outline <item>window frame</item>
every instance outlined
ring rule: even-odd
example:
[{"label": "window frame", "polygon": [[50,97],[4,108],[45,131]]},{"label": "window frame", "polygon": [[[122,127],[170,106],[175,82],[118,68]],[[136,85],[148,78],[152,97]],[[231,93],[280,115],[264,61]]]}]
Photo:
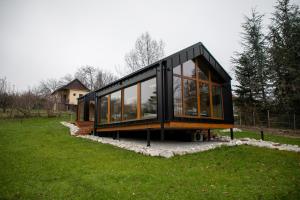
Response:
[{"label": "window frame", "polygon": [[[174,113],[174,99],[173,102],[173,116],[176,117],[189,118],[202,119],[200,118],[209,119],[213,119],[224,120],[224,101],[223,97],[222,84],[218,83],[212,82],[211,77],[211,73],[212,73],[210,68],[208,68],[208,76],[209,74],[208,80],[204,80],[200,79],[198,71],[198,68],[200,68],[199,58],[197,59],[198,58],[194,59],[194,60],[196,72],[196,76],[195,78],[186,76],[183,75],[183,63],[180,64],[181,75],[175,74],[174,74],[172,69],[172,73],[173,75],[172,78],[172,82],[174,76],[180,78],[181,82],[181,100],[182,110],[181,114],[178,114]],[[184,89],[183,85],[184,79],[188,79],[191,80],[196,81],[196,85],[197,103],[197,108],[198,114],[197,116],[185,115],[184,112],[185,108],[184,107]],[[209,117],[203,116],[200,115],[201,111],[200,98],[201,98],[200,94],[199,87],[201,83],[207,84],[209,86],[209,90],[210,110],[210,115]],[[213,85],[221,88],[222,109],[222,117],[216,117],[213,115],[213,111],[212,92],[212,87]]]},{"label": "window frame", "polygon": [[[157,119],[158,115],[158,103],[157,88],[157,78],[158,77],[154,76],[143,80],[139,82],[140,86],[139,87],[139,98],[140,96],[138,103],[139,101],[140,111],[140,118],[138,118],[142,120],[151,119]],[[142,95],[141,97],[142,93],[141,89],[142,87],[142,83],[148,81],[152,79],[155,79],[155,85],[156,89],[155,87],[156,93],[156,116],[154,117],[143,117],[142,108]]]},{"label": "window frame", "polygon": [[[97,108],[98,116],[97,124],[101,126],[102,125],[120,123],[124,122],[133,121],[153,119],[157,119],[158,115],[158,97],[156,94],[156,103],[157,101],[156,108],[156,117],[147,117],[149,118],[142,117],[141,102],[141,86],[142,82],[149,81],[147,80],[155,79],[156,85],[156,92],[157,90],[157,76],[154,76],[147,78],[134,83],[120,89],[116,90],[104,95],[97,97],[99,103]],[[137,97],[136,95],[137,101],[137,113],[136,118],[132,119],[124,119],[124,99],[125,89],[136,85],[137,87]],[[120,91],[121,93],[121,119],[118,121],[111,121],[111,94],[117,92]],[[107,114],[108,118],[106,123],[101,124],[101,98],[106,97],[107,95],[108,107]]]}]

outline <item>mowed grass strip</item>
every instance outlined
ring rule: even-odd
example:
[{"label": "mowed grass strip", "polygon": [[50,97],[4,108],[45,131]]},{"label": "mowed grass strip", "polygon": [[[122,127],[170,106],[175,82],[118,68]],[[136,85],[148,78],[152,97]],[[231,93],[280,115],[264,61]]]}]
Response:
[{"label": "mowed grass strip", "polygon": [[300,199],[300,155],[296,153],[247,146],[231,147],[226,147],[200,153],[182,156],[177,156],[170,159],[146,156],[111,146],[70,136],[68,129],[59,124],[62,119],[45,119],[9,120],[0,121],[0,199]]},{"label": "mowed grass strip", "polygon": [[[264,133],[264,140],[266,141],[270,141],[283,144],[289,144],[296,145],[300,146],[300,137],[286,136],[277,135],[269,133]],[[234,138],[251,138],[259,140],[261,139],[261,134],[259,131],[255,132],[255,131],[242,130],[241,132],[234,132]],[[215,133],[219,135],[228,136],[230,137],[230,132],[223,132],[219,129],[215,129],[214,132]]]}]

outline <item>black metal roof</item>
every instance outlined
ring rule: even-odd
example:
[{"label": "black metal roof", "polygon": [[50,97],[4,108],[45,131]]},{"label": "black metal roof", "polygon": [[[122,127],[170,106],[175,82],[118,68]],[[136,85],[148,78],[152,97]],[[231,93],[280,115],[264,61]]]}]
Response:
[{"label": "black metal roof", "polygon": [[207,49],[201,42],[200,42],[193,45],[175,53],[160,60],[152,64],[142,68],[117,80],[109,84],[102,87],[94,92],[97,92],[101,90],[111,86],[115,84],[117,84],[138,74],[148,70],[151,68],[158,66],[159,64],[163,62],[167,62],[167,68],[171,70],[172,68],[189,60],[197,57],[202,55],[210,64],[213,68],[224,80],[229,81],[231,80],[231,77]]}]

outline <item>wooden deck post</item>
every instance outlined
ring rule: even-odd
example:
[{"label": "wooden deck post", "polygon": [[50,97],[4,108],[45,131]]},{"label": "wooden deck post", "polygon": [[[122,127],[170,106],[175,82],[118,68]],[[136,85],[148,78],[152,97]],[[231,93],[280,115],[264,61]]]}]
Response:
[{"label": "wooden deck post", "polygon": [[262,128],[261,133],[261,140],[264,140],[264,133]]},{"label": "wooden deck post", "polygon": [[234,139],[233,131],[233,128],[230,128],[231,141],[232,140]]},{"label": "wooden deck post", "polygon": [[210,129],[208,129],[208,136],[207,140],[210,141],[211,135]]},{"label": "wooden deck post", "polygon": [[147,147],[150,147],[150,129],[148,127],[147,132]]},{"label": "wooden deck post", "polygon": [[163,141],[164,141],[165,135],[164,129],[162,129],[160,135],[160,140]]},{"label": "wooden deck post", "polygon": [[117,131],[117,137],[116,135],[117,140],[121,141],[120,140],[120,138],[119,131]]}]

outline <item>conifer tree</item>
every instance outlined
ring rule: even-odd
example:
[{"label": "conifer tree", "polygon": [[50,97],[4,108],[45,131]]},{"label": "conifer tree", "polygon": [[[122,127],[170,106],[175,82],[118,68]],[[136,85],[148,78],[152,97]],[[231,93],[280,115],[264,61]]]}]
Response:
[{"label": "conifer tree", "polygon": [[267,60],[266,53],[265,35],[262,32],[262,19],[263,15],[259,15],[255,10],[252,10],[251,17],[245,17],[245,21],[242,25],[243,30],[242,35],[242,53],[236,53],[236,55],[233,59],[234,68],[236,79],[238,83],[237,88],[235,91],[238,97],[236,102],[241,106],[245,108],[255,109],[256,108],[261,109],[265,109],[267,104],[268,90]]},{"label": "conifer tree", "polygon": [[278,0],[272,20],[271,26],[269,27],[270,31],[268,39],[269,43],[269,61],[270,71],[272,75],[271,79],[273,84],[276,107],[281,111],[289,111],[300,112],[300,38],[300,19],[299,8],[295,5],[291,5],[289,0]]}]

